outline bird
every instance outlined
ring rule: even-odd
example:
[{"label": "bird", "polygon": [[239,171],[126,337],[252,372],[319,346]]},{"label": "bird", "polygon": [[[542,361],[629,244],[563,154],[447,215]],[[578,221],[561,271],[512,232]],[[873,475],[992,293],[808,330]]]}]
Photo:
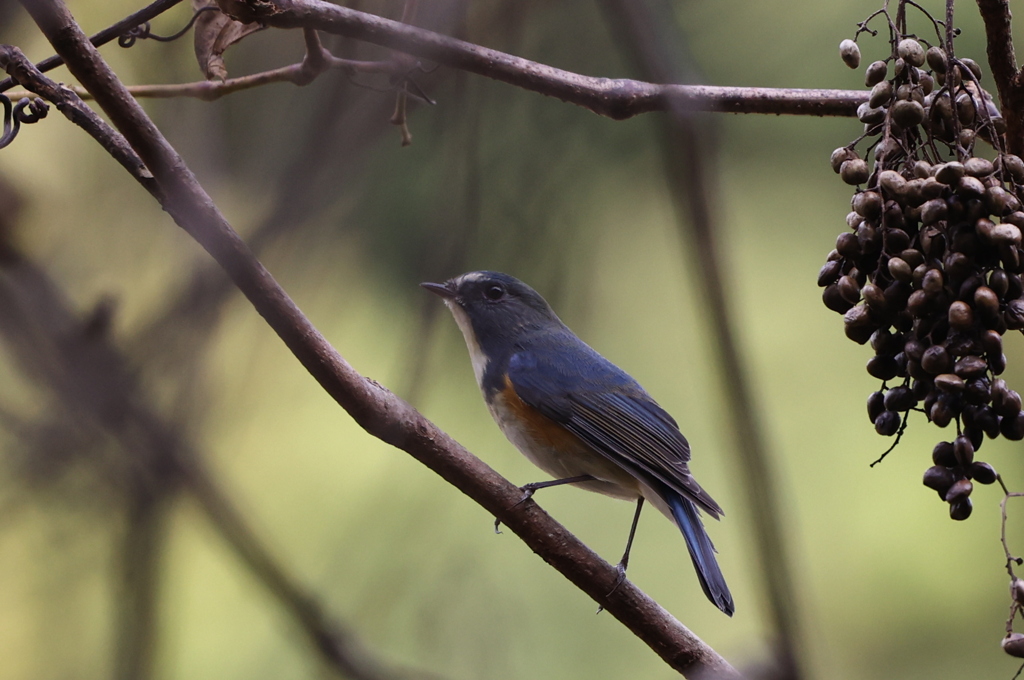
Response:
[{"label": "bird", "polygon": [[637,503],[624,556],[617,566],[623,580],[643,503],[648,501],[680,528],[704,593],[713,604],[730,617],[734,612],[734,602],[715,555],[716,551],[701,521],[700,510],[717,520],[725,513],[694,479],[689,470],[690,446],[675,421],[633,378],[582,341],[558,317],[544,298],[531,287],[506,273],[474,270],[440,283],[423,282],[419,285],[444,299],[464,337],[476,380],[491,414],[507,438],[526,458],[555,479],[522,486],[529,498],[537,489],[566,484]]}]

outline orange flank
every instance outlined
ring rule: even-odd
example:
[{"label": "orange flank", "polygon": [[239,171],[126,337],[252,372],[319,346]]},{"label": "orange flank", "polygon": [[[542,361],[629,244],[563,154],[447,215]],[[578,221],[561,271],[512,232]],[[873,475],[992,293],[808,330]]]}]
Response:
[{"label": "orange flank", "polygon": [[515,391],[510,379],[506,375],[505,380],[505,386],[501,391],[501,396],[504,400],[506,407],[526,431],[525,434],[537,444],[550,449],[561,451],[569,451],[586,448],[577,437],[563,427],[523,401]]}]

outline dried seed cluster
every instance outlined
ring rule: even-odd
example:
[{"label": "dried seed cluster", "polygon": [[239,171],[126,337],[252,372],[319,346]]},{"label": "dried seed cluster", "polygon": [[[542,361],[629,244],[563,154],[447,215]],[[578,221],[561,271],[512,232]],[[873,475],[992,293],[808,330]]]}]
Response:
[{"label": "dried seed cluster", "polygon": [[[847,184],[858,186],[846,224],[818,277],[826,307],[844,315],[845,332],[855,343],[869,343],[875,354],[867,363],[867,373],[882,381],[881,389],[870,395],[866,410],[879,435],[901,435],[910,411],[921,411],[940,428],[956,423],[957,436],[934,447],[933,464],[925,473],[923,482],[948,503],[952,519],[962,520],[970,516],[972,483],[994,483],[995,469],[974,459],[986,436],[1024,440],[1024,414],[1020,396],[998,377],[1007,367],[1001,338],[1008,329],[1024,329],[1024,253],[1022,249],[1024,162],[1015,155],[998,154],[994,162],[973,154],[977,138],[998,143],[1004,124],[988,95],[980,88],[981,68],[970,59],[952,59],[942,47],[922,45],[916,38],[895,36],[890,58],[867,65],[864,82],[872,91],[857,113],[865,128],[863,136],[832,153],[831,166]],[[852,68],[860,66],[860,51],[853,40],[842,41],[841,59]],[[873,166],[858,154],[855,147],[865,139]]]}]

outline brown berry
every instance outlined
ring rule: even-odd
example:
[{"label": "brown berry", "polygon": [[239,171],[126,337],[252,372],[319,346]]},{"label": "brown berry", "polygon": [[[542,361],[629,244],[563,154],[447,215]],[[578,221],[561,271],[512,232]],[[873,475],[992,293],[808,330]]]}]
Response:
[{"label": "brown berry", "polygon": [[887,74],[887,64],[883,61],[875,61],[868,66],[865,72],[865,85],[868,87],[872,87],[885,79]]},{"label": "brown berry", "polygon": [[899,386],[886,391],[884,399],[884,405],[886,410],[898,412],[904,412],[916,406],[918,400],[914,396],[912,392],[909,388]]},{"label": "brown berry", "polygon": [[861,57],[860,51],[857,43],[849,39],[845,39],[839,44],[840,55],[844,63],[853,70],[859,66]]},{"label": "brown berry", "polygon": [[969,496],[973,489],[973,483],[967,479],[960,479],[953,484],[946,493],[945,500],[948,502],[952,502]]},{"label": "brown berry", "polygon": [[971,515],[972,509],[972,504],[970,498],[966,497],[962,497],[950,504],[950,516],[952,520],[962,521],[967,519]]},{"label": "brown berry", "polygon": [[928,487],[940,493],[944,497],[946,493],[952,486],[955,480],[952,471],[946,467],[941,465],[936,465],[926,470],[923,479],[923,484]]},{"label": "brown berry", "polygon": [[868,103],[869,107],[878,108],[889,104],[893,96],[893,88],[891,82],[883,80],[873,86],[869,96]]},{"label": "brown berry", "polygon": [[995,482],[998,476],[996,471],[990,464],[983,462],[974,462],[970,467],[969,472],[971,477],[978,483],[987,485]]},{"label": "brown berry", "polygon": [[972,308],[968,303],[958,300],[951,304],[948,311],[948,320],[951,327],[962,331],[971,328],[974,322],[974,316]]},{"label": "brown berry", "polygon": [[851,185],[859,185],[865,183],[869,176],[869,169],[867,163],[862,159],[851,159],[842,163],[840,167],[840,175],[844,182]]},{"label": "brown berry", "polygon": [[1024,634],[1018,633],[1008,633],[1006,637],[1001,641],[1001,645],[1004,652],[1011,656],[1019,658],[1024,658]]},{"label": "brown berry", "polygon": [[987,372],[988,366],[987,362],[980,357],[973,355],[965,355],[956,362],[954,372],[963,379],[968,380],[982,376]]},{"label": "brown berry", "polygon": [[949,186],[956,186],[965,174],[965,169],[963,164],[956,161],[952,161],[938,166],[935,172],[935,178],[940,182]]},{"label": "brown berry", "polygon": [[926,59],[932,70],[938,73],[943,73],[947,70],[946,55],[943,49],[937,46],[933,46],[928,49],[926,53]]},{"label": "brown berry", "polygon": [[921,360],[921,364],[925,371],[934,375],[945,373],[952,367],[952,362],[945,348],[940,345],[935,345],[927,349],[923,354]]},{"label": "brown berry", "polygon": [[[936,466],[951,467],[955,466],[957,463],[955,456],[953,443],[944,441],[935,445],[932,454],[932,459]],[[950,474],[949,481],[945,488],[951,486],[953,480]]]},{"label": "brown berry", "polygon": [[974,458],[975,448],[969,438],[963,435],[959,435],[954,441],[954,454],[960,466],[965,467],[971,464]]},{"label": "brown berry", "polygon": [[901,422],[901,418],[898,413],[891,411],[883,411],[874,422],[875,428],[877,433],[883,436],[894,436],[899,430]]},{"label": "brown berry", "polygon": [[907,38],[900,41],[897,47],[897,53],[906,63],[916,67],[920,67],[925,63],[926,57],[925,51],[921,44],[916,40],[912,38]]},{"label": "brown berry", "polygon": [[830,157],[830,164],[835,173],[839,173],[843,162],[857,158],[857,154],[853,149],[846,147],[841,147],[834,150]]},{"label": "brown berry", "polygon": [[985,158],[977,157],[971,157],[964,161],[965,170],[968,175],[976,177],[985,177],[992,174],[995,169],[993,163]]}]

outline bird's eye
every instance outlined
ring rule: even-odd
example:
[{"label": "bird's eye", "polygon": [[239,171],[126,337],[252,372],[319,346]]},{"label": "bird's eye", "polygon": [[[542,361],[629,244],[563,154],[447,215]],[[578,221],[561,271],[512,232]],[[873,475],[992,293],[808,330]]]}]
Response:
[{"label": "bird's eye", "polygon": [[500,300],[504,296],[506,291],[503,286],[497,284],[493,284],[486,287],[484,291],[484,294],[487,299],[494,301]]}]

